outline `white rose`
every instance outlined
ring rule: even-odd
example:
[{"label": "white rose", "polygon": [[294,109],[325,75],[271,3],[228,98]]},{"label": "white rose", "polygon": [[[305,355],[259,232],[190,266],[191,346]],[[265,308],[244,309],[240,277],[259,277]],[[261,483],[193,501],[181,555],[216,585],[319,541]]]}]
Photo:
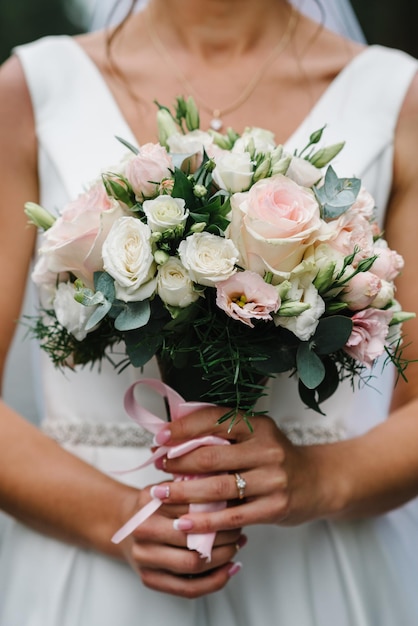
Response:
[{"label": "white rose", "polygon": [[155,266],[153,254],[150,242],[151,230],[137,218],[129,216],[125,216],[118,219],[113,225],[103,245],[102,252],[104,269],[114,278],[117,298],[126,302],[143,300],[151,296],[156,286],[156,280],[152,280]]},{"label": "white rose", "polygon": [[187,271],[179,259],[175,257],[170,257],[168,261],[159,268],[157,280],[157,292],[163,302],[170,306],[179,307],[183,308],[188,306],[193,302],[198,299],[199,293],[193,289],[193,283]]},{"label": "white rose", "polygon": [[196,283],[207,286],[215,286],[217,282],[227,279],[234,274],[236,270],[235,265],[238,261],[238,251],[231,240],[205,232],[201,233],[195,233],[182,241],[179,246],[179,252],[180,258],[184,266],[189,272],[191,279]]},{"label": "white rose", "polygon": [[146,216],[148,225],[152,232],[163,232],[169,229],[173,229],[180,226],[183,229],[190,212],[185,207],[185,201],[180,198],[173,198],[170,196],[162,195],[152,200],[148,200],[143,203],[143,209]]},{"label": "white rose", "polygon": [[298,157],[292,157],[288,168],[285,175],[301,186],[310,188],[319,181],[322,177],[321,171],[309,162],[302,158]]},{"label": "white rose", "polygon": [[78,341],[82,341],[92,329],[86,332],[86,326],[91,316],[97,307],[95,306],[86,306],[78,302],[74,298],[75,292],[75,288],[73,284],[63,282],[58,285],[53,303],[53,305],[58,322]]},{"label": "white rose", "polygon": [[250,187],[253,175],[253,165],[249,152],[239,153],[230,153],[226,152],[220,156],[215,158],[215,162],[216,166],[213,171],[212,175],[214,181],[219,188],[234,193],[245,191]]},{"label": "white rose", "polygon": [[274,316],[274,321],[277,326],[285,327],[301,340],[306,341],[314,334],[320,318],[323,314],[325,310],[325,304],[314,285],[310,284],[303,288],[298,280],[291,281],[292,285],[286,297],[286,298],[292,301],[299,301],[310,305],[310,308],[304,311],[297,316],[289,317]]},{"label": "white rose", "polygon": [[188,154],[203,153],[203,149],[207,146],[213,144],[213,139],[209,133],[199,130],[195,130],[184,134],[178,132],[171,135],[167,140],[170,153],[181,154]]},{"label": "white rose", "polygon": [[269,153],[276,148],[274,133],[268,130],[256,127],[249,128],[246,128],[243,134],[238,138],[233,147],[232,151],[236,153],[246,151],[249,145],[253,144],[257,153]]}]

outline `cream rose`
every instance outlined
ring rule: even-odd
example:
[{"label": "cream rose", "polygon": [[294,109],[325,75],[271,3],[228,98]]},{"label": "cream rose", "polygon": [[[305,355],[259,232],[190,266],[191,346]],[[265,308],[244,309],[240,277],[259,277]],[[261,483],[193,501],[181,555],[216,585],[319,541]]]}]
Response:
[{"label": "cream rose", "polygon": [[158,193],[159,185],[163,179],[171,177],[173,168],[173,163],[171,158],[164,147],[158,144],[148,143],[141,147],[138,154],[131,157],[127,163],[125,169],[125,175],[131,185],[137,199],[142,202],[145,199],[154,197]]},{"label": "cream rose", "polygon": [[245,191],[250,187],[253,175],[253,166],[249,152],[239,153],[233,153],[227,152],[214,159],[216,164],[212,174],[215,183],[219,188],[233,193]]},{"label": "cream rose", "polygon": [[198,299],[199,293],[193,287],[193,283],[187,271],[179,259],[175,257],[170,257],[166,263],[159,267],[157,279],[157,291],[159,296],[164,303],[170,306],[183,308],[188,306],[193,302]]},{"label": "cream rose", "polygon": [[235,266],[238,260],[238,252],[234,244],[231,240],[205,232],[200,233],[195,233],[179,243],[179,256],[184,266],[188,271],[192,280],[197,283],[206,286],[215,286],[217,282],[225,280],[234,274],[236,270]]},{"label": "cream rose", "polygon": [[137,218],[128,216],[119,219],[112,227],[104,243],[102,252],[105,270],[114,278],[117,298],[126,302],[136,300],[143,300],[151,296],[156,287],[156,281],[153,277],[155,267],[153,254],[150,242],[151,229]]},{"label": "cream rose", "polygon": [[245,268],[261,274],[266,270],[275,273],[290,272],[299,264],[307,247],[314,242],[320,231],[322,224],[318,204],[312,191],[298,185],[283,175],[277,175],[271,178],[260,180],[246,193],[233,195],[231,199],[232,217],[229,234],[240,252],[241,262]]},{"label": "cream rose", "polygon": [[189,212],[185,207],[185,201],[180,198],[172,198],[171,196],[163,195],[151,200],[143,202],[143,209],[147,219],[147,223],[152,232],[164,232],[170,229],[180,229],[183,231]]}]

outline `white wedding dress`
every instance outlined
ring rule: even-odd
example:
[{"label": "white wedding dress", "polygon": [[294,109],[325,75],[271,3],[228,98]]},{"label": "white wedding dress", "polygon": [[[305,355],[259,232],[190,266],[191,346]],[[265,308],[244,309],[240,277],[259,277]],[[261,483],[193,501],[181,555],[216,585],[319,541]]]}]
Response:
[{"label": "white wedding dress", "polygon": [[[245,567],[222,591],[194,602],[147,590],[128,566],[95,553],[47,538],[10,519],[0,549],[0,626],[267,626],[418,626],[418,595],[415,588],[418,575],[418,503],[414,501],[382,517],[352,522],[319,521],[290,528],[260,526],[248,528],[249,542],[239,555]],[[116,163],[125,151],[114,135],[136,142],[97,68],[72,38],[47,38],[18,49],[33,99],[38,137],[42,204],[51,209],[61,206],[104,168]],[[348,142],[334,165],[341,175],[359,175],[376,198],[382,223],[391,183],[394,128],[402,101],[418,64],[405,54],[374,46],[365,50],[341,72],[287,143],[288,149],[304,146],[310,133],[326,124],[325,143]],[[104,471],[133,467],[148,457],[148,438],[131,424],[122,407],[123,393],[140,374],[130,369],[120,375],[105,365],[101,373],[87,368],[64,375],[54,369],[46,356],[39,355],[40,384],[44,393],[43,429],[73,452]],[[355,393],[344,387],[325,404],[326,418],[304,409],[288,379],[274,381],[267,403],[269,412],[296,443],[327,442],[357,435],[386,417],[393,375],[389,368],[369,387]],[[139,486],[164,479],[154,468],[127,475],[123,478]],[[150,364],[145,374],[156,375],[155,365]]]}]

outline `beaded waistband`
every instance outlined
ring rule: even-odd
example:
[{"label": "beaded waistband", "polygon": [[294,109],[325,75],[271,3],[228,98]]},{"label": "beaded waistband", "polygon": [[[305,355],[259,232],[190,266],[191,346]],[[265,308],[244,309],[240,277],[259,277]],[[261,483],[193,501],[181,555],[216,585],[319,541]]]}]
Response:
[{"label": "beaded waistband", "polygon": [[[60,444],[113,447],[150,447],[153,439],[152,434],[136,424],[103,423],[87,422],[70,422],[62,420],[46,420],[42,425],[43,432]],[[337,442],[346,438],[346,432],[343,427],[335,426],[309,425],[307,423],[290,421],[279,425],[282,431],[295,445],[313,445]]]},{"label": "beaded waistband", "polygon": [[70,422],[62,420],[46,420],[41,427],[43,432],[56,441],[61,444],[84,445],[88,446],[141,447],[150,447],[153,439],[153,435],[141,427],[135,424],[100,423],[90,422]]}]

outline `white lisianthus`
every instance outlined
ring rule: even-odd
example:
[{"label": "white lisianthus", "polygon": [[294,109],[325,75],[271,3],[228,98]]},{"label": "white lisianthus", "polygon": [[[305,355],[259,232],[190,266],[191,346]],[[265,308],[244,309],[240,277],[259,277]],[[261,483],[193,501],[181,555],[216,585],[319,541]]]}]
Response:
[{"label": "white lisianthus", "polygon": [[299,185],[310,188],[321,180],[322,176],[322,172],[308,161],[299,157],[292,157],[286,173],[287,176]]},{"label": "white lisianthus", "polygon": [[170,153],[181,154],[189,154],[202,153],[204,148],[209,145],[213,144],[213,139],[209,133],[199,130],[195,130],[185,134],[179,133],[181,132],[174,133],[169,137],[167,141]]},{"label": "white lisianthus", "polygon": [[151,296],[155,290],[156,282],[153,278],[155,266],[153,253],[150,241],[151,233],[150,228],[135,217],[125,216],[118,219],[113,225],[103,245],[102,251],[104,270],[114,278],[117,298],[126,302],[143,300]]},{"label": "white lisianthus", "polygon": [[236,153],[241,152],[241,153],[246,151],[250,144],[254,146],[256,153],[271,153],[276,147],[274,136],[274,133],[268,130],[256,127],[249,127],[251,128],[246,128],[242,135],[238,138],[233,147],[232,152]]},{"label": "white lisianthus", "polygon": [[167,195],[162,195],[152,200],[145,201],[143,204],[143,209],[146,216],[148,225],[152,232],[164,232],[170,229],[179,228],[183,231],[189,212],[185,207],[185,201],[180,198],[173,198]]},{"label": "white lisianthus", "polygon": [[395,288],[393,283],[385,280],[381,280],[381,286],[379,292],[373,301],[372,301],[370,306],[380,309],[384,308],[393,301],[395,292]]},{"label": "white lisianthus", "polygon": [[181,262],[177,257],[171,257],[158,269],[157,284],[157,292],[162,301],[169,306],[184,308],[188,306],[193,302],[198,299],[199,293],[193,287],[193,283],[187,271]]},{"label": "white lisianthus", "polygon": [[252,180],[254,167],[249,152],[237,153],[226,152],[215,158],[215,162],[216,166],[213,171],[212,175],[214,181],[219,188],[234,193],[246,191],[250,186]]},{"label": "white lisianthus", "polygon": [[69,282],[63,282],[58,285],[53,302],[53,305],[58,322],[78,341],[83,341],[89,332],[93,330],[86,331],[86,326],[97,306],[86,306],[78,302],[74,298],[75,292],[75,288],[73,284]]},{"label": "white lisianthus", "polygon": [[193,281],[204,286],[215,286],[217,282],[225,280],[234,274],[236,270],[235,266],[238,261],[238,251],[231,240],[205,232],[200,233],[195,233],[180,242],[179,250],[180,259]]},{"label": "white lisianthus", "polygon": [[310,305],[309,308],[298,315],[290,317],[285,317],[277,315],[274,316],[274,321],[277,326],[285,327],[303,341],[307,341],[315,332],[320,318],[323,314],[325,310],[325,304],[314,285],[310,283],[303,287],[298,280],[295,279],[290,281],[291,287],[287,294],[287,300],[294,302],[299,302]]}]

